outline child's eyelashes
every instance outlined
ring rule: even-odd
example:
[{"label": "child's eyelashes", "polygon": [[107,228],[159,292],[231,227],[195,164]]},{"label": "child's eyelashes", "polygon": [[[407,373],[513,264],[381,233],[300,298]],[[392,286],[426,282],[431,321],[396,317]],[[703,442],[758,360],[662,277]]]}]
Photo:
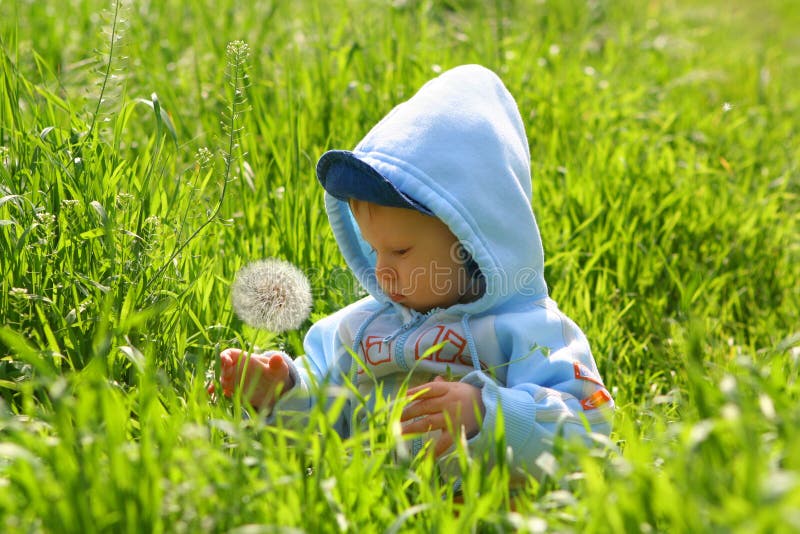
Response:
[{"label": "child's eyelashes", "polygon": [[[411,246],[406,248],[394,249],[388,251],[392,256],[403,257],[411,250]],[[370,254],[377,255],[377,251],[374,247],[370,246],[369,248]]]}]

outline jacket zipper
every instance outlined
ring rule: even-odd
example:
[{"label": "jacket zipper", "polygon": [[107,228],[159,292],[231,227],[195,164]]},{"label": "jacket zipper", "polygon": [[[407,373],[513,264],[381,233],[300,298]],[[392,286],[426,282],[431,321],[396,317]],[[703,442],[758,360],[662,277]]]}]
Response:
[{"label": "jacket zipper", "polygon": [[397,341],[395,344],[393,352],[393,359],[398,366],[406,371],[409,370],[408,366],[405,361],[404,354],[404,346],[407,339],[415,328],[419,326],[428,316],[424,314],[420,314],[411,321],[403,325],[399,332],[387,337],[392,338],[396,337]]}]

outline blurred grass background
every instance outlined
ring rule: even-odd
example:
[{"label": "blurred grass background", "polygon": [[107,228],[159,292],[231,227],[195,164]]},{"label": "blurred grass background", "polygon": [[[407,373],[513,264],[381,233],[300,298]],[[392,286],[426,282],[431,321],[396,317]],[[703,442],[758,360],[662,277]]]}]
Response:
[{"label": "blurred grass background", "polygon": [[[311,531],[489,530],[556,531],[794,531],[800,529],[800,420],[798,374],[800,355],[800,141],[800,12],[794,2],[472,1],[122,2],[62,1],[0,3],[0,319],[0,529],[7,531],[267,531],[276,524]],[[342,443],[325,426],[330,414],[315,413],[307,430],[273,428],[241,419],[237,405],[210,403],[202,387],[221,346],[256,344],[300,354],[303,330],[277,337],[247,329],[230,312],[229,285],[240,265],[271,255],[292,261],[310,275],[315,297],[313,321],[360,296],[332,239],[312,169],[326,148],[350,148],[393,106],[442,70],[472,61],[496,70],[516,97],[529,133],[535,206],[546,250],[546,276],[556,301],[586,332],[605,380],[618,402],[612,453],[564,453],[549,461],[550,479],[530,482],[511,512],[502,467],[488,473],[476,459],[463,505],[454,502],[425,457],[396,463],[390,413],[378,414],[370,434]]]}]

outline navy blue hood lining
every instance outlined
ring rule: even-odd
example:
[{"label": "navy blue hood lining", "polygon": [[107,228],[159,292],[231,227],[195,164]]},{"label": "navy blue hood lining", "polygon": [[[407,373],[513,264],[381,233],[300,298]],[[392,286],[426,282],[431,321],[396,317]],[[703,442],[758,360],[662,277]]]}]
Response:
[{"label": "navy blue hood lining", "polygon": [[337,150],[331,150],[322,155],[316,167],[317,178],[325,190],[334,197],[345,202],[352,198],[383,206],[390,207],[413,209],[427,215],[433,215],[432,211],[418,201],[402,192],[385,177],[368,164],[362,161],[351,151]]}]

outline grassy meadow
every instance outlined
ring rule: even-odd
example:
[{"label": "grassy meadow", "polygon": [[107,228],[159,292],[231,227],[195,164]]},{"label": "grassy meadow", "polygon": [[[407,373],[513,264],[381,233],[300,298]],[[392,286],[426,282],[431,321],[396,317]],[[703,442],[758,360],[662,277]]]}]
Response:
[{"label": "grassy meadow", "polygon": [[[177,1],[19,0],[0,4],[0,532],[504,532],[798,532],[800,528],[800,35],[800,12],[795,1],[417,0]],[[327,148],[351,148],[383,115],[440,71],[462,63],[480,63],[497,71],[518,101],[530,141],[536,211],[546,252],[546,276],[554,299],[586,332],[607,385],[618,403],[612,437],[590,450],[563,448],[540,460],[548,478],[530,481],[512,503],[504,464],[488,470],[480,458],[466,459],[463,504],[440,479],[430,458],[397,454],[397,414],[388,408],[375,413],[367,432],[342,441],[329,427],[333,414],[315,411],[307,428],[278,428],[243,416],[241,402],[212,400],[204,389],[221,348],[232,346],[279,348],[301,355],[303,333],[312,322],[361,296],[332,238],[313,169]],[[230,284],[242,264],[271,256],[291,261],[308,274],[315,294],[313,314],[301,330],[277,336],[248,328],[231,311]]]}]

